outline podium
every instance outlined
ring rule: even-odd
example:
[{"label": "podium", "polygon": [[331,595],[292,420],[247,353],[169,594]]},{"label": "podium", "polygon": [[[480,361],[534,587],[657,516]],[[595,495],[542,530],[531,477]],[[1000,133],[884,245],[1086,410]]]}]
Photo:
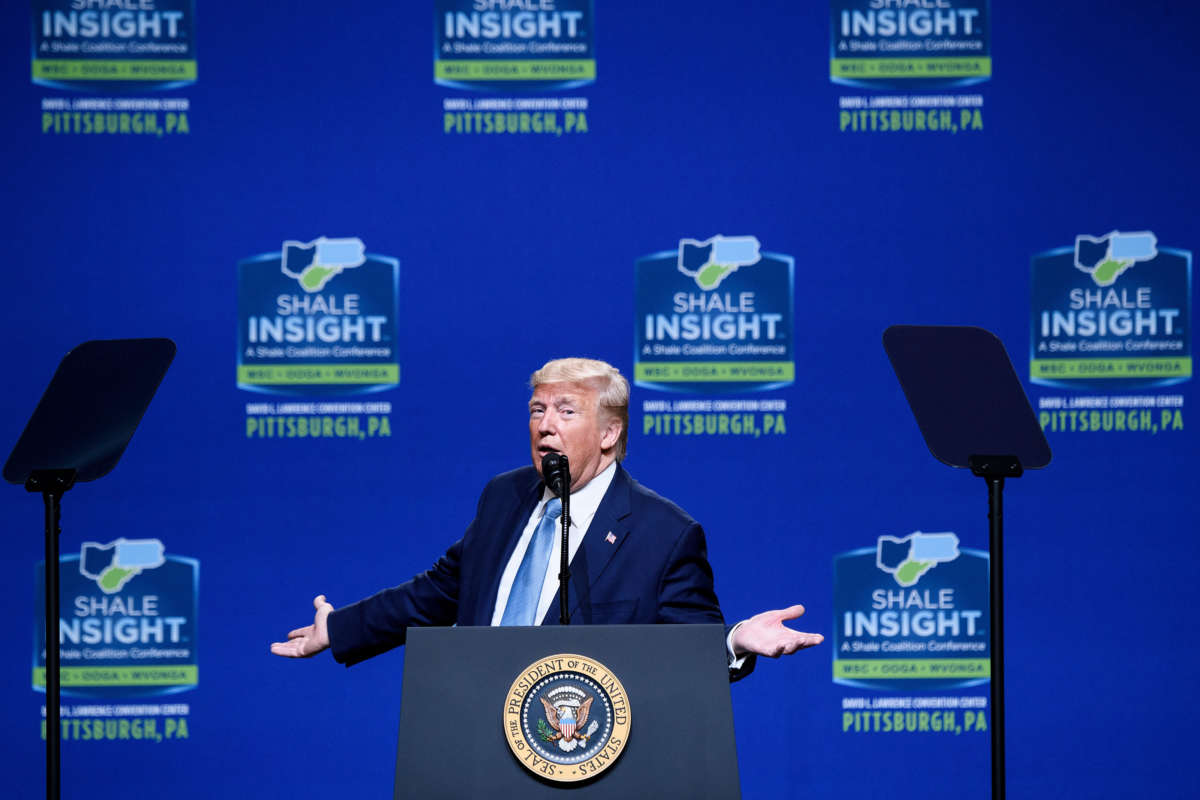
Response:
[{"label": "podium", "polygon": [[586,626],[411,628],[407,634],[395,786],[395,798],[522,797],[637,797],[740,798],[723,625],[622,625]]}]

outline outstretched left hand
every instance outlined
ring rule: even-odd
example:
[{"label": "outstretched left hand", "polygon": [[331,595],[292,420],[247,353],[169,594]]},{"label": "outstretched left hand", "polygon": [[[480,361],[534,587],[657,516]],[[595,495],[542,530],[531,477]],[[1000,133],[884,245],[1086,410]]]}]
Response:
[{"label": "outstretched left hand", "polygon": [[784,625],[784,621],[798,618],[806,612],[803,606],[798,604],[787,608],[762,612],[741,623],[733,633],[732,644],[735,655],[740,656],[752,653],[772,658],[793,653],[821,643],[824,637],[820,634],[796,631]]},{"label": "outstretched left hand", "polygon": [[334,610],[331,604],[327,602],[325,595],[318,595],[313,601],[315,612],[313,624],[289,631],[287,642],[271,643],[270,650],[275,655],[293,658],[308,658],[330,648],[327,619],[330,613]]}]

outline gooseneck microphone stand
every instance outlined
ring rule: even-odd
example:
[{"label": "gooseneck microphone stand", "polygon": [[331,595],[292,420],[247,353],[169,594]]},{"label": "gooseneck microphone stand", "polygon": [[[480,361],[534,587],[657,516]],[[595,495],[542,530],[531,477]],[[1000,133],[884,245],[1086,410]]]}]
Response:
[{"label": "gooseneck microphone stand", "polygon": [[568,458],[565,454],[547,453],[542,460],[542,474],[547,486],[562,500],[560,564],[559,581],[560,585],[559,596],[560,624],[569,625],[568,590],[570,573],[569,568],[570,487],[571,483]]}]

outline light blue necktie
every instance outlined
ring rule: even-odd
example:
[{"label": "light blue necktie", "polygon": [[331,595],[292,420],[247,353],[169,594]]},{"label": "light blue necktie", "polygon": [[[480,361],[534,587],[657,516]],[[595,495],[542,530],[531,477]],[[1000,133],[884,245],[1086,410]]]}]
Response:
[{"label": "light blue necktie", "polygon": [[556,523],[562,512],[561,500],[555,496],[546,504],[543,516],[532,537],[514,580],[500,624],[504,626],[519,625],[524,626],[533,625],[555,539]]}]

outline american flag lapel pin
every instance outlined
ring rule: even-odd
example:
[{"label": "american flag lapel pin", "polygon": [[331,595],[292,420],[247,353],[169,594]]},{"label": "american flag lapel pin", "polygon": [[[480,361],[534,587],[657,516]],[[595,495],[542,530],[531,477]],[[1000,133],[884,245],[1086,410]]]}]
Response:
[{"label": "american flag lapel pin", "polygon": [[606,536],[606,541],[610,544],[614,544],[616,541],[616,537],[610,530]]}]

